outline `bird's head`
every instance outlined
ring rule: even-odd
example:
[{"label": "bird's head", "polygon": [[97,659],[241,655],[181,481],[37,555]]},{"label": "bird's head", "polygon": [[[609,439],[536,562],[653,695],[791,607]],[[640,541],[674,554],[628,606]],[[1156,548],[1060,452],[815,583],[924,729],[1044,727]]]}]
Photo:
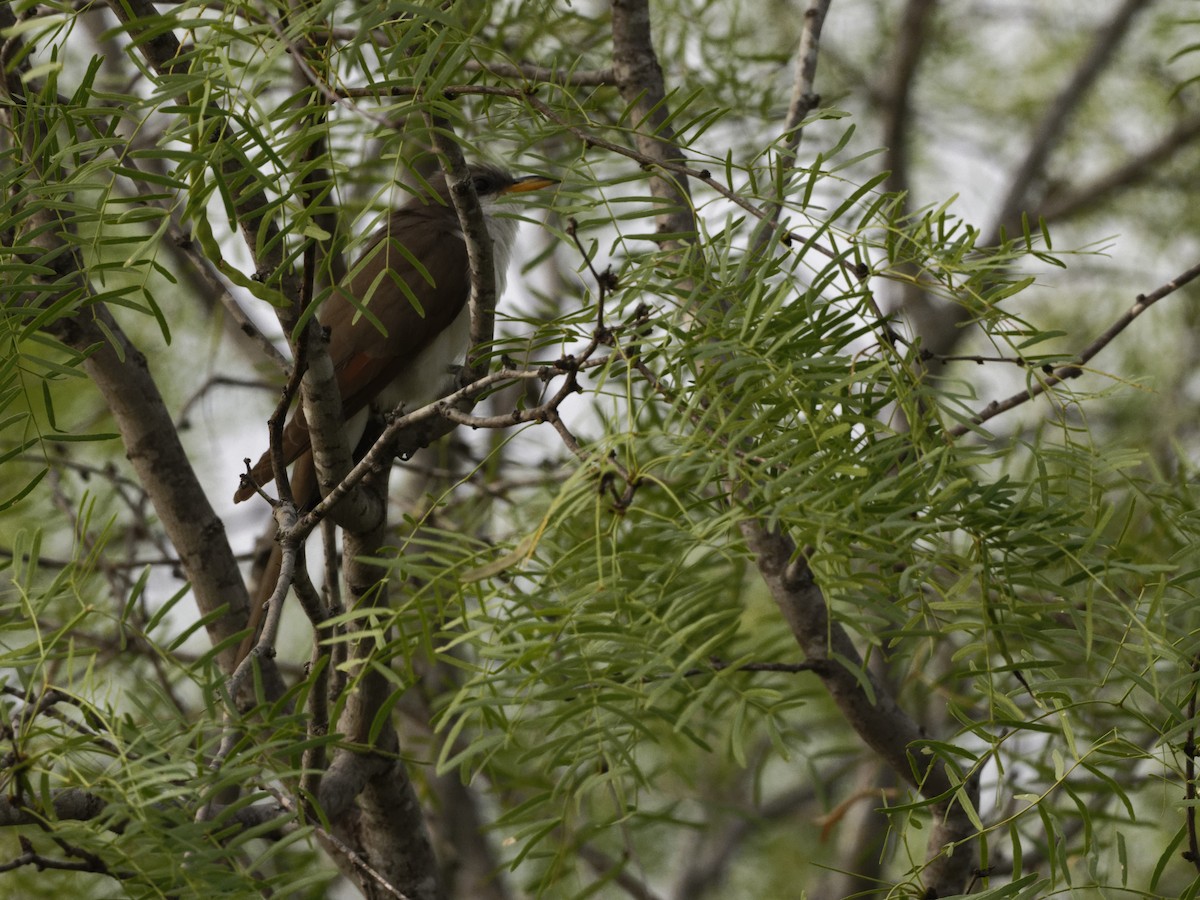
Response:
[{"label": "bird's head", "polygon": [[541,175],[516,176],[504,169],[490,164],[473,164],[468,167],[468,172],[477,195],[480,201],[487,204],[504,197],[540,189],[558,184],[558,180]]}]

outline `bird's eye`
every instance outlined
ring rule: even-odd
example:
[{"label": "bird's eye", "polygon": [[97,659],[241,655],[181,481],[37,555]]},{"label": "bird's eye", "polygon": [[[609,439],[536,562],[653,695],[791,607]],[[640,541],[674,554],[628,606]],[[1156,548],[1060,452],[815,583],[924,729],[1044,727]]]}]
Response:
[{"label": "bird's eye", "polygon": [[484,175],[477,175],[473,177],[473,185],[477,195],[483,195],[488,193],[491,187],[490,179]]}]

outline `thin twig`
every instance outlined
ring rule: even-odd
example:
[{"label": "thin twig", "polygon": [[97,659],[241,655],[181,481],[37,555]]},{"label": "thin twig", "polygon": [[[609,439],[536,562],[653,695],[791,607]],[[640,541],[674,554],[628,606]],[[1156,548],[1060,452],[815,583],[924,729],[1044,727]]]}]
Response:
[{"label": "thin twig", "polygon": [[484,71],[499,77],[520,78],[530,81],[556,84],[566,86],[588,87],[611,86],[615,85],[615,76],[611,67],[592,70],[578,70],[554,68],[528,63],[519,64],[475,61],[466,62],[466,71]]},{"label": "thin twig", "polygon": [[274,390],[274,387],[259,379],[250,379],[217,375],[210,377],[203,383],[184,401],[178,414],[176,420],[181,428],[187,427],[188,421],[192,408],[196,405],[213,389],[217,387],[236,387],[267,390]]},{"label": "thin twig", "polygon": [[989,403],[984,409],[971,418],[970,424],[961,424],[947,431],[948,435],[955,438],[974,430],[974,426],[1025,403],[1065,381],[1083,375],[1083,367],[1153,304],[1178,290],[1185,285],[1200,276],[1200,263],[1187,270],[1149,294],[1138,296],[1134,305],[1080,352],[1073,364],[1055,368],[1047,378],[1006,399]]},{"label": "thin twig", "polygon": [[1054,370],[1050,363],[1041,363],[1022,357],[991,356],[976,354],[962,354],[948,355],[936,354],[930,351],[920,350],[919,354],[921,361],[934,360],[940,363],[959,362],[972,362],[981,365],[991,362],[1009,364],[1022,368],[1042,367],[1048,374]]},{"label": "thin twig", "polygon": [[661,900],[660,896],[644,881],[629,871],[626,858],[615,859],[591,843],[580,842],[576,850],[582,860],[606,881],[622,889],[634,900]]},{"label": "thin twig", "polygon": [[[254,659],[273,658],[279,625],[286,596],[295,579],[305,535],[296,535],[295,525],[298,515],[294,503],[277,501],[273,510],[278,526],[281,555],[280,570],[271,594],[261,606],[251,609],[248,624],[249,632],[239,648],[237,666],[229,681],[228,690],[230,698],[237,698],[252,668]],[[257,625],[265,613],[265,620],[260,633]]]}]

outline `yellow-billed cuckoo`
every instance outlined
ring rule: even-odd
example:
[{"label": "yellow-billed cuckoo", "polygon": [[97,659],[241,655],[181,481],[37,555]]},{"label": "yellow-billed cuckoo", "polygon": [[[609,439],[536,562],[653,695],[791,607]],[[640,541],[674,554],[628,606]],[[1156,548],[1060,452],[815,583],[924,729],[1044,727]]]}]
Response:
[{"label": "yellow-billed cuckoo", "polygon": [[[453,390],[456,372],[469,348],[470,312],[468,302],[471,286],[467,248],[445,179],[431,179],[432,195],[417,195],[393,212],[322,307],[318,318],[329,331],[328,347],[341,396],[348,441],[352,448],[357,444],[372,413],[386,414],[402,404],[411,411]],[[517,177],[491,165],[472,165],[469,169],[492,243],[497,297],[503,292],[518,222],[496,215],[495,201],[502,196],[539,189],[557,182],[542,176]],[[294,499],[302,510],[319,499],[309,435],[302,408],[297,408],[283,431],[284,461],[295,464],[291,480]],[[251,480],[260,484],[271,480],[272,466],[269,453],[265,453],[250,471]],[[274,586],[270,563],[264,577],[266,591],[250,612],[255,626],[262,602]],[[253,485],[244,481],[233,498],[239,503],[255,494]],[[364,307],[378,324],[361,314]]]}]

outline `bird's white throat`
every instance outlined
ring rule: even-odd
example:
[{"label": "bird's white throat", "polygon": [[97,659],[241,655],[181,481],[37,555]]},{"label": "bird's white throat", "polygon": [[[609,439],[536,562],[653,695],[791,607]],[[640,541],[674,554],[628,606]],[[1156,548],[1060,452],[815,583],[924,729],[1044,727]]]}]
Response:
[{"label": "bird's white throat", "polygon": [[[492,254],[495,271],[495,287],[497,301],[505,291],[508,267],[511,261],[512,249],[520,223],[514,218],[497,216],[495,199],[489,198],[481,201],[481,212],[492,243]],[[456,232],[461,237],[462,232]],[[464,355],[467,348],[463,348]]]}]

